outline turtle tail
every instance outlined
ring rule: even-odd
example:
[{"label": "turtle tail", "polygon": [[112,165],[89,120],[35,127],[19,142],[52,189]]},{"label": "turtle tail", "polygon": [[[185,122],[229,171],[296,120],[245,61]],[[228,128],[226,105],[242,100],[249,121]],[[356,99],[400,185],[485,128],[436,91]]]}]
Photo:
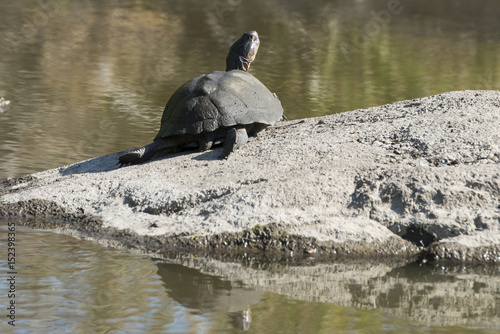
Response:
[{"label": "turtle tail", "polygon": [[155,140],[154,142],[147,145],[124,154],[120,156],[117,163],[121,167],[125,165],[131,165],[141,163],[146,161],[150,159],[159,151],[165,148],[165,143],[161,140]]}]

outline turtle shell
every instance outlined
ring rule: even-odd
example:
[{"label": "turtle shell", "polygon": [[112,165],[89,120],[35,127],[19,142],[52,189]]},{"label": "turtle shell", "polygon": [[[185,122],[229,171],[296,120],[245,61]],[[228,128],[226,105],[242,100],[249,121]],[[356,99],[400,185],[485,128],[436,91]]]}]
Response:
[{"label": "turtle shell", "polygon": [[249,73],[239,70],[226,71],[216,71],[205,75],[201,75],[187,82],[177,89],[167,103],[161,121],[161,127],[155,139],[187,134],[195,135],[214,131],[224,127],[231,127],[237,125],[247,125],[255,123],[266,125],[272,125],[282,118],[283,109],[279,100],[276,95],[270,92],[265,85]]}]

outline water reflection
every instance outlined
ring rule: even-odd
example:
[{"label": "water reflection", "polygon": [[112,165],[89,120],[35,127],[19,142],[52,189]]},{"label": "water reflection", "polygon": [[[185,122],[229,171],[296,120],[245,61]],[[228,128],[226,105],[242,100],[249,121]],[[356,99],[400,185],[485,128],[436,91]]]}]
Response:
[{"label": "water reflection", "polygon": [[238,329],[247,330],[250,328],[251,320],[251,311],[250,306],[259,303],[262,297],[259,287],[255,287],[249,288],[242,284],[216,276],[203,274],[199,270],[186,267],[181,265],[169,263],[158,262],[158,272],[170,296],[181,305],[200,314],[215,312],[224,312],[228,315],[231,325]]},{"label": "water reflection", "polygon": [[[243,264],[227,263],[188,256],[167,260],[153,259],[125,251],[101,247],[93,243],[68,236],[18,227],[16,232],[17,246],[16,258],[18,319],[15,330],[20,333],[30,332],[45,333],[65,331],[84,332],[111,332],[186,333],[247,331],[251,333],[310,333],[348,331],[363,331],[374,332],[389,331],[415,333],[436,332],[447,333],[498,332],[500,328],[500,275],[496,267],[464,268],[356,263],[302,266],[302,267],[263,263],[248,260]],[[0,248],[6,250],[6,221],[0,220]],[[1,305],[7,305],[7,280],[1,280]],[[16,332],[2,322],[2,332]],[[0,258],[1,267],[6,268],[6,256]]]},{"label": "water reflection", "polygon": [[[370,330],[395,329],[402,329],[394,318],[384,324],[384,317],[390,315],[405,320],[403,325],[409,328],[424,326],[460,326],[500,330],[500,274],[497,267],[479,267],[475,268],[457,267],[422,266],[414,264],[393,267],[383,264],[355,263],[323,265],[319,264],[309,267],[284,266],[274,264],[266,266],[250,262],[245,265],[231,264],[205,259],[188,259],[177,261],[192,268],[197,268],[203,273],[221,273],[234,282],[240,282],[247,286],[261,286],[265,291],[288,297],[284,310],[279,301],[271,312],[261,304],[281,299],[265,292],[262,302],[252,305],[252,319],[262,325],[259,320],[273,318],[280,319],[293,300],[297,301],[296,307],[310,314],[299,322],[301,327],[312,328],[321,323],[320,330],[338,330],[339,323],[330,323],[332,314],[350,312],[356,313],[355,317],[367,317],[372,320]],[[348,326],[348,320],[344,319],[342,326]],[[383,317],[379,312],[361,310],[376,310],[384,312]]]},{"label": "water reflection", "polygon": [[224,68],[224,60],[230,44],[244,32],[255,28],[261,36],[262,45],[251,72],[279,95],[289,119],[329,114],[458,89],[499,89],[499,23],[496,14],[500,9],[499,1],[484,0],[479,3],[464,0],[436,2],[429,0],[403,2],[394,9],[387,0],[352,1],[348,0],[326,1],[245,1],[241,0],[135,1],[27,1],[7,2],[2,8],[0,62],[0,96],[11,101],[8,111],[0,115],[0,177],[24,174],[138,146],[150,141],[158,129],[162,110],[171,93],[184,82],[198,74]]}]

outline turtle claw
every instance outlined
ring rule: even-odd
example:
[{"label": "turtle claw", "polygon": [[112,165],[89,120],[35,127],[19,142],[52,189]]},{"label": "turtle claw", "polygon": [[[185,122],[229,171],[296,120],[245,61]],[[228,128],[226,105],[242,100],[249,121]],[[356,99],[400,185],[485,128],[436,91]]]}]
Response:
[{"label": "turtle claw", "polygon": [[126,163],[118,161],[116,164],[117,166],[118,164],[118,168],[122,168],[122,167],[130,165],[130,163]]}]

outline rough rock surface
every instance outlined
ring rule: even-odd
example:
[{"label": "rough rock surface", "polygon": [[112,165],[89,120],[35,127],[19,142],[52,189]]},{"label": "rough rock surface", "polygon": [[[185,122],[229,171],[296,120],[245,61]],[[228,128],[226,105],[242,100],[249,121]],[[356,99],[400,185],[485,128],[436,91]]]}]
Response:
[{"label": "rough rock surface", "polygon": [[[0,215],[54,218],[59,222],[44,220],[43,227],[89,232],[98,238],[112,238],[148,248],[199,250],[225,252],[246,252],[253,249],[271,251],[287,255],[328,256],[334,254],[387,255],[418,256],[424,260],[442,260],[500,262],[500,91],[459,91],[329,116],[279,123],[232,154],[228,160],[218,160],[221,148],[205,152],[186,152],[156,159],[141,165],[117,168],[117,158],[122,152],[15,179],[4,180],[0,188]],[[31,226],[41,226],[39,220]]]}]

